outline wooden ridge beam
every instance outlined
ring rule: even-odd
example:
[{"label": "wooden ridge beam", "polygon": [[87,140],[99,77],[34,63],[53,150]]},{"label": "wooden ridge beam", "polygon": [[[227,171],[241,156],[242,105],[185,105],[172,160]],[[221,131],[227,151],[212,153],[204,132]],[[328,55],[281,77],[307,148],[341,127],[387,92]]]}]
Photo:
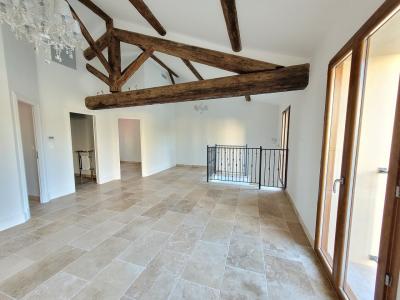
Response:
[{"label": "wooden ridge beam", "polygon": [[252,59],[208,49],[171,41],[115,28],[112,31],[113,35],[122,42],[132,44],[144,48],[152,48],[156,51],[178,57],[191,61],[203,64],[241,74],[269,70],[274,70],[282,67],[282,66],[270,63]]},{"label": "wooden ridge beam", "polygon": [[100,8],[94,3],[90,0],[77,0],[84,5],[94,13],[104,20],[106,23],[107,27],[113,25],[113,19]]},{"label": "wooden ridge beam", "polygon": [[182,60],[185,64],[188,67],[198,80],[204,80],[204,79],[197,70],[191,63],[191,62],[185,59],[182,59]]},{"label": "wooden ridge beam", "polygon": [[293,66],[271,71],[265,71],[247,74],[230,76],[221,78],[165,86],[111,94],[86,97],[85,102],[88,109],[107,109],[121,107],[141,106],[146,105],[170,103],[199,100],[244,96],[252,94],[257,94],[281,92],[305,89],[309,81],[309,64]]},{"label": "wooden ridge beam", "polygon": [[[95,44],[96,46],[101,52],[108,47],[110,38],[110,32],[108,31],[105,33],[95,41]],[[84,57],[89,61],[96,57],[96,52],[95,54],[94,50],[90,47],[83,51]]]},{"label": "wooden ridge beam", "polygon": [[242,49],[240,33],[239,25],[235,0],[220,0],[224,15],[224,17],[229,37],[231,45],[233,51],[238,52],[240,52]]},{"label": "wooden ridge beam", "polygon": [[81,30],[82,34],[102,64],[109,74],[113,73],[112,72],[111,68],[108,62],[102,53],[96,45],[95,41],[94,41],[86,27],[70,4],[68,2],[73,18],[79,23]]},{"label": "wooden ridge beam", "polygon": [[91,65],[90,64],[86,64],[86,69],[92,74],[105,83],[105,84],[110,85],[110,81],[108,77]]},{"label": "wooden ridge beam", "polygon": [[131,3],[136,9],[146,20],[160,35],[164,36],[166,35],[166,31],[164,28],[148,7],[144,2],[143,0],[129,0]]}]

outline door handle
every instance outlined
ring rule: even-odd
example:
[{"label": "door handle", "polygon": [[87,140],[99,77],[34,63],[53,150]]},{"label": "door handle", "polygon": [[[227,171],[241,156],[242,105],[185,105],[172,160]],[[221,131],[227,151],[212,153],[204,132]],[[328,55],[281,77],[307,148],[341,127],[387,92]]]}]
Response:
[{"label": "door handle", "polygon": [[337,194],[336,193],[336,186],[338,182],[340,185],[343,185],[345,181],[344,177],[343,177],[339,179],[336,179],[333,184],[333,193]]}]

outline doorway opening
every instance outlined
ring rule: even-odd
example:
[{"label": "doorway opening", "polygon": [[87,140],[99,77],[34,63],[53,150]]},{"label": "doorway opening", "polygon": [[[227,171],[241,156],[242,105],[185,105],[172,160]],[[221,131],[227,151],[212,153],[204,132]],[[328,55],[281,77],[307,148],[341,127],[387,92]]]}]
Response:
[{"label": "doorway opening", "polygon": [[70,113],[71,134],[73,158],[75,185],[78,188],[97,183],[96,157],[94,131],[94,120],[93,116],[79,113]]},{"label": "doorway opening", "polygon": [[134,119],[118,119],[119,141],[119,147],[121,170],[121,180],[127,180],[142,177],[141,154],[141,139],[140,124],[140,120]]},{"label": "doorway opening", "polygon": [[26,189],[30,207],[39,205],[41,201],[40,196],[40,182],[38,156],[38,149],[37,151],[33,106],[27,103],[18,100],[18,110],[20,130],[22,146],[22,151],[25,171]]}]

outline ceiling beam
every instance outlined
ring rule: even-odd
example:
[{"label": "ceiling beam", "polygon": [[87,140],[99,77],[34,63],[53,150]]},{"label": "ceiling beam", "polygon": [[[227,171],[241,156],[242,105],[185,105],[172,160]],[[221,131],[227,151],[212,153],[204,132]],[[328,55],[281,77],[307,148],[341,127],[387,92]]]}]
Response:
[{"label": "ceiling beam", "polygon": [[96,45],[95,41],[94,41],[89,32],[71,5],[69,5],[73,18],[79,23],[81,30],[82,34],[102,64],[109,74],[113,73],[112,72],[111,68],[108,62],[102,53]]},{"label": "ceiling beam", "polygon": [[156,56],[153,54],[152,56],[151,54],[151,58],[155,61],[162,67],[166,70],[171,74],[176,77],[179,77],[176,72],[175,72],[162,61]]},{"label": "ceiling beam", "polygon": [[[110,36],[110,32],[108,31],[105,33],[99,38],[95,41],[96,47],[101,51],[102,51],[108,47],[109,43]],[[91,47],[89,47],[83,51],[84,57],[89,61],[96,57],[96,54]]]},{"label": "ceiling beam", "polygon": [[131,64],[127,66],[123,72],[121,77],[117,82],[118,85],[123,86],[136,71],[143,65],[146,60],[150,57],[154,50],[152,49],[147,49],[147,50],[140,54],[137,59],[134,60]]},{"label": "ceiling beam", "polygon": [[224,15],[224,17],[229,37],[231,45],[233,51],[238,52],[240,52],[242,49],[240,33],[239,25],[236,6],[236,1],[234,0],[220,0]]},{"label": "ceiling beam", "polygon": [[182,60],[185,64],[188,67],[198,80],[204,80],[204,79],[197,70],[191,63],[191,62],[185,59],[182,59]]},{"label": "ceiling beam", "polygon": [[137,33],[119,29],[113,29],[112,31],[114,36],[123,42],[135,45],[144,48],[152,48],[156,51],[189,60],[190,61],[208,65],[214,67],[241,74],[269,70],[274,70],[282,67],[282,66],[270,63],[234,55],[199,47],[184,44],[163,39],[149,36]]},{"label": "ceiling beam", "polygon": [[164,28],[154,15],[149,8],[144,2],[143,0],[129,0],[131,3],[146,20],[160,35],[164,36],[166,35],[166,31]]},{"label": "ceiling beam", "polygon": [[248,74],[238,75],[214,79],[172,85],[111,94],[87,97],[85,101],[87,108],[92,109],[107,109],[121,107],[141,106],[146,105],[170,103],[231,97],[244,96],[252,94],[257,94],[281,92],[306,89],[309,81],[309,64],[293,66],[272,71],[265,71]]},{"label": "ceiling beam", "polygon": [[77,0],[84,5],[94,13],[104,20],[106,23],[107,27],[113,25],[113,19],[100,8],[90,0]]},{"label": "ceiling beam", "polygon": [[108,77],[91,65],[90,64],[86,64],[86,67],[87,71],[88,71],[102,81],[107,85],[108,85],[109,87],[110,83],[109,77]]},{"label": "ceiling beam", "polygon": [[172,84],[175,85],[176,84],[173,74],[171,74],[170,72],[168,73]]},{"label": "ceiling beam", "polygon": [[122,75],[121,66],[122,63],[121,58],[121,52],[120,41],[115,38],[112,36],[110,36],[109,44],[108,49],[108,61],[111,68],[113,72],[109,74],[110,82],[110,91],[113,92],[120,92],[121,90],[121,85],[118,84],[118,80],[120,79]]}]

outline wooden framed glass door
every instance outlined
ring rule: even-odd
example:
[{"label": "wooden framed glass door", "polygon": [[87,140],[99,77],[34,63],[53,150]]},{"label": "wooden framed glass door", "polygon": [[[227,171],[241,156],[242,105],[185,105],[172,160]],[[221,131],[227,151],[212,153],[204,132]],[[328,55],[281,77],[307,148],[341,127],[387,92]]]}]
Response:
[{"label": "wooden framed glass door", "polygon": [[345,265],[344,291],[350,299],[358,299],[373,300],[375,295],[375,285],[379,260],[379,250],[382,228],[382,219],[389,213],[384,211],[384,206],[390,167],[389,163],[392,145],[400,70],[400,46],[393,42],[392,37],[400,33],[400,13],[397,13],[366,39],[366,47],[367,53],[365,59],[366,63],[362,97],[359,115],[356,144],[354,151],[356,157],[353,168],[352,188],[349,196],[349,226],[347,232],[346,258]]},{"label": "wooden framed glass door", "polygon": [[[399,89],[400,65],[400,0],[387,0],[330,62],[328,76],[328,88],[325,112],[325,125],[322,155],[319,198],[315,246],[317,254],[330,274],[330,278],[341,299],[396,299],[398,292],[400,261],[400,175],[400,93]],[[346,58],[351,61],[348,81],[343,80]],[[348,88],[344,100],[339,97],[345,83]],[[341,110],[339,103],[344,105]]]},{"label": "wooden framed glass door", "polygon": [[341,168],[343,156],[343,150],[345,134],[346,114],[348,103],[348,99],[352,54],[350,53],[337,63],[331,67],[329,78],[332,89],[329,94],[328,109],[326,117],[326,150],[325,155],[326,159],[324,165],[322,200],[323,209],[320,250],[326,262],[333,269],[333,260],[335,249],[335,243],[336,227],[340,190],[341,185],[344,183],[341,174]]}]

